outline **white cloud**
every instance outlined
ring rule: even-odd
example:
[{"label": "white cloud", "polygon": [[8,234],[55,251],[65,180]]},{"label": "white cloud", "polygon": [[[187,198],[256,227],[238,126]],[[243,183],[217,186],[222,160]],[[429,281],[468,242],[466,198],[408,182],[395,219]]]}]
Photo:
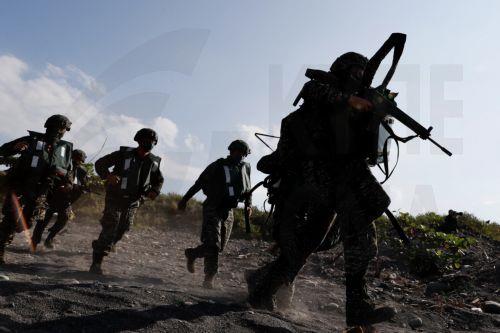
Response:
[{"label": "white cloud", "polygon": [[181,164],[174,160],[169,158],[168,157],[162,157],[163,163],[163,168],[167,170],[170,178],[173,179],[183,181],[191,182],[197,179],[203,170],[203,169],[195,167],[188,165]]},{"label": "white cloud", "polygon": [[202,151],[205,147],[205,146],[197,136],[190,134],[188,134],[184,140],[184,143],[187,148],[191,151]]},{"label": "white cloud", "polygon": [[[47,117],[57,113],[67,115],[73,122],[72,130],[66,134],[65,139],[72,141],[77,148],[82,148],[91,156],[97,153],[106,140],[105,148],[102,154],[126,145],[135,146],[133,139],[134,134],[141,128],[148,127],[155,129],[159,136],[159,142],[154,152],[162,157],[166,161],[162,167],[164,172],[171,178],[181,180],[191,180],[198,176],[201,170],[175,161],[169,158],[169,150],[177,148],[176,141],[179,131],[177,125],[170,119],[160,116],[146,122],[140,119],[122,114],[103,112],[104,108],[89,97],[104,92],[104,88],[99,85],[94,78],[72,65],[62,68],[49,63],[42,72],[32,71],[25,62],[11,55],[2,55],[0,59],[0,115],[3,123],[0,129],[0,135],[7,140],[13,139],[27,134],[26,130],[44,131],[43,124]],[[201,144],[195,136],[188,135],[189,140],[193,147]]]},{"label": "white cloud", "polygon": [[76,86],[75,85],[80,87],[83,93],[87,93],[96,96],[100,96],[104,95],[106,91],[104,86],[101,84],[99,84],[97,80],[77,67],[73,65],[68,65],[63,68],[52,64],[48,62],[44,71],[43,70],[43,75],[57,82],[62,82],[68,85]]},{"label": "white cloud", "polygon": [[153,120],[152,124],[152,128],[156,130],[158,134],[159,138],[159,142],[160,144],[164,143],[167,147],[172,148],[176,148],[175,140],[177,136],[178,132],[177,126],[174,122],[167,118],[163,117],[158,117]]},{"label": "white cloud", "polygon": [[[272,151],[262,143],[255,135],[255,133],[273,134],[262,128],[256,125],[244,124],[240,124],[236,127],[241,134],[242,139],[246,141],[250,146],[252,151],[252,155],[256,155],[260,156],[269,154]],[[278,139],[268,138],[263,138],[266,143],[275,150],[276,144],[277,146]]]}]

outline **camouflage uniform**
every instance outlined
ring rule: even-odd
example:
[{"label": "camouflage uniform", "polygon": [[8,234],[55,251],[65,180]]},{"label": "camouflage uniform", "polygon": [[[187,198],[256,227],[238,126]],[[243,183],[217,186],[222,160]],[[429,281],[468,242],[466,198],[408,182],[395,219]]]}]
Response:
[{"label": "camouflage uniform", "polygon": [[[200,258],[204,258],[204,271],[207,278],[214,277],[218,270],[219,253],[223,251],[229,240],[233,224],[233,213],[232,209],[237,206],[238,201],[244,200],[243,194],[250,190],[250,164],[243,162],[236,163],[229,157],[223,159],[219,159],[211,164],[204,170],[195,183],[187,192],[183,199],[186,202],[201,189],[207,197],[203,204],[203,219],[201,237],[202,244],[195,248],[186,249],[186,255],[193,259]],[[228,197],[228,189],[233,188],[233,195]],[[248,203],[250,206],[251,198],[247,196]]]},{"label": "camouflage uniform", "polygon": [[88,182],[87,172],[83,167],[79,166],[73,169],[70,173],[69,181],[72,183],[72,187],[69,193],[61,191],[56,191],[48,201],[48,209],[43,220],[37,221],[32,237],[33,244],[36,245],[40,243],[43,233],[55,213],[57,213],[57,219],[53,226],[49,229],[49,233],[44,244],[50,245],[52,241],[59,232],[63,230],[69,220],[71,220],[74,215],[72,208],[72,204],[83,194]]},{"label": "camouflage uniform", "polygon": [[278,173],[282,180],[280,186],[281,195],[277,207],[277,217],[278,229],[275,233],[280,250],[279,258],[249,276],[249,301],[255,305],[270,308],[274,307],[273,300],[268,296],[273,295],[284,285],[291,285],[310,254],[319,248],[332,226],[332,222],[337,213],[336,221],[344,247],[347,303],[347,311],[364,310],[360,304],[367,299],[364,278],[369,261],[376,255],[377,248],[373,220],[380,216],[390,203],[389,198],[371,173],[363,156],[356,153],[359,142],[350,140],[350,149],[346,148],[346,140],[355,138],[357,127],[362,117],[346,106],[347,96],[343,95],[341,87],[309,81],[302,90],[303,105],[284,119],[281,126],[281,137],[275,152],[259,162],[258,169],[266,173]]},{"label": "camouflage uniform", "polygon": [[[3,262],[4,251],[6,244],[11,242],[16,231],[20,232],[26,227],[30,227],[34,221],[44,217],[47,209],[47,197],[51,195],[54,188],[65,181],[64,179],[71,170],[72,143],[61,140],[50,144],[45,134],[29,131],[29,135],[5,144],[0,147],[0,156],[6,157],[15,155],[20,153],[20,157],[8,172],[7,191],[2,210],[3,218],[0,224],[0,261]],[[19,143],[25,143],[28,147],[22,151],[16,151],[15,146]],[[27,225],[22,227],[23,219]]]},{"label": "camouflage uniform", "polygon": [[[108,255],[113,245],[117,243],[129,229],[133,222],[134,217],[137,210],[141,204],[144,195],[151,191],[159,195],[164,181],[160,168],[160,158],[150,153],[142,158],[137,153],[137,148],[121,147],[120,150],[107,155],[97,160],[95,164],[95,168],[98,175],[103,179],[107,179],[108,175],[112,173],[120,177],[120,182],[116,185],[108,185],[106,191],[105,206],[101,222],[102,230],[97,240],[92,242],[94,262],[100,266],[104,256]],[[108,169],[113,167],[111,173]]]}]

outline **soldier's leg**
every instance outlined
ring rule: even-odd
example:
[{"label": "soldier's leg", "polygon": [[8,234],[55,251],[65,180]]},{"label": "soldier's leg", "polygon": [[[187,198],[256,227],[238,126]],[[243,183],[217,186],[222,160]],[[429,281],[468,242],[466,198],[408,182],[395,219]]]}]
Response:
[{"label": "soldier's leg", "polygon": [[4,254],[6,245],[11,242],[15,233],[18,217],[16,210],[16,208],[13,204],[11,196],[14,194],[7,192],[3,204],[2,211],[3,217],[0,223],[0,264],[4,264]]},{"label": "soldier's leg", "polygon": [[97,240],[92,241],[93,253],[93,261],[90,270],[91,273],[102,274],[101,264],[104,256],[108,255],[114,240],[117,226],[120,220],[121,212],[121,207],[115,203],[109,200],[106,200],[104,211],[101,221],[102,230]]},{"label": "soldier's leg", "polygon": [[[327,234],[332,224],[334,212],[323,204],[320,198],[315,198],[311,192],[306,192],[296,196],[292,194],[284,205],[281,215],[282,219],[279,230],[279,241],[280,253],[277,259],[251,275],[247,276],[249,287],[249,301],[253,306],[274,309],[273,297],[282,286],[291,286],[295,278],[302,268],[310,254],[318,248]],[[303,199],[305,193],[308,200]]]},{"label": "soldier's leg", "polygon": [[116,228],[111,250],[114,251],[114,247],[123,237],[125,233],[129,231],[131,226],[132,226],[135,215],[136,212],[138,207],[134,205],[134,206],[129,207],[124,210],[120,217],[120,220]]},{"label": "soldier's leg", "polygon": [[46,212],[43,220],[39,220],[37,221],[33,232],[32,239],[33,245],[36,247],[40,242],[42,238],[42,236],[54,213],[54,210],[50,207]]},{"label": "soldier's leg", "polygon": [[71,205],[65,205],[58,211],[58,215],[56,221],[53,226],[49,229],[49,233],[45,241],[45,246],[49,248],[53,248],[53,241],[56,235],[63,230],[74,215]]},{"label": "soldier's leg", "polygon": [[136,212],[138,207],[134,206],[127,208],[127,210],[120,216],[120,221],[116,229],[115,236],[113,243],[115,244],[122,239],[125,233],[129,231],[133,223],[135,215]]},{"label": "soldier's leg", "polygon": [[204,272],[205,276],[204,279],[203,286],[208,289],[212,289],[213,285],[214,279],[218,271],[219,263],[219,248],[212,246],[207,246],[206,249],[204,259]]},{"label": "soldier's leg", "polygon": [[194,263],[196,258],[204,258],[204,271],[206,280],[213,279],[218,270],[218,262],[219,252],[221,248],[221,242],[222,222],[220,213],[216,207],[209,205],[203,205],[203,220],[201,238],[202,244],[194,248],[190,248],[186,249],[185,253],[187,260],[187,270],[194,273]]},{"label": "soldier's leg", "polygon": [[339,191],[336,208],[339,214],[342,239],[344,247],[345,275],[346,279],[346,321],[348,325],[365,325],[387,320],[394,316],[394,309],[387,307],[375,308],[367,292],[365,275],[370,262],[377,254],[376,231],[373,221],[381,215],[390,204],[390,199],[368,169],[362,163],[352,168],[353,175],[343,186],[339,186]]},{"label": "soldier's leg", "polygon": [[291,307],[295,291],[295,281],[294,281],[288,285],[284,285],[277,291],[276,296],[276,305],[278,309],[282,309],[285,310],[290,308]]},{"label": "soldier's leg", "polygon": [[205,279],[203,284],[205,288],[212,289],[214,279],[218,271],[219,263],[219,256],[226,246],[230,238],[231,233],[234,221],[233,210],[227,211],[219,211],[217,215],[219,220],[218,225],[220,224],[220,237],[217,239],[221,239],[217,243],[221,245],[214,246],[212,242],[212,244],[205,245],[204,266]]},{"label": "soldier's leg", "polygon": [[348,326],[363,325],[368,325],[389,320],[395,315],[395,310],[390,307],[380,307],[376,308],[368,295],[365,277],[368,265],[372,259],[376,256],[377,251],[376,232],[373,222],[366,228],[365,232],[354,232],[347,238],[343,241],[344,247],[345,272],[346,284],[346,322]]},{"label": "soldier's leg", "polygon": [[353,231],[343,240],[344,254],[344,265],[346,280],[346,297],[347,303],[359,304],[371,303],[367,293],[365,277],[368,266],[370,262],[377,254],[377,246],[375,225],[372,222],[365,230],[360,232],[359,230]]},{"label": "soldier's leg", "polygon": [[204,263],[204,269],[205,277],[203,285],[206,288],[213,288],[213,282],[215,277],[218,272],[219,264],[219,254],[223,251],[229,240],[234,219],[232,210],[224,210],[209,208],[205,210],[206,218],[205,217],[206,225],[202,239],[205,248]]},{"label": "soldier's leg", "polygon": [[31,226],[39,221],[45,220],[46,213],[49,208],[48,200],[47,199],[47,195],[41,195],[37,197],[33,197],[32,194],[27,194],[23,196],[23,201],[24,207],[23,209],[25,217],[26,222],[29,229]]},{"label": "soldier's leg", "polygon": [[[228,211],[218,211],[217,214],[219,222],[212,221],[209,223],[217,223],[217,231],[220,224],[220,236],[216,236],[218,237],[217,245],[213,245],[214,241],[210,242],[205,241],[204,268],[205,278],[203,286],[207,288],[213,288],[213,281],[218,271],[219,263],[219,256],[226,246],[230,237],[234,220],[232,209]],[[216,232],[214,230],[210,232]]]}]

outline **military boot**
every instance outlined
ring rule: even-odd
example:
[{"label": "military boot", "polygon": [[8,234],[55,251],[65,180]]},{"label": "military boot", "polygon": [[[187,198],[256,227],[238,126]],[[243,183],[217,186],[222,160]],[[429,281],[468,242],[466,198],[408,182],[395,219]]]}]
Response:
[{"label": "military boot", "polygon": [[203,284],[203,288],[208,289],[214,289],[214,286],[215,274],[206,274],[204,280]]},{"label": "military boot", "polygon": [[31,240],[32,248],[33,252],[36,252],[37,247],[40,242],[42,237],[43,229],[41,229],[38,223],[35,227]]},{"label": "military boot", "polygon": [[186,265],[187,269],[190,273],[194,273],[195,271],[195,265],[194,267],[196,257],[193,254],[193,249],[189,248],[185,250],[186,261]]},{"label": "military boot", "polygon": [[0,265],[6,264],[5,263],[4,255],[5,253],[5,244],[0,244]]},{"label": "military boot", "polygon": [[98,254],[94,253],[93,256],[93,261],[89,270],[90,273],[98,275],[102,275],[103,273],[101,266],[102,265],[103,257],[104,257],[103,254]]},{"label": "military boot", "polygon": [[273,311],[277,308],[275,297],[275,295],[280,288],[285,284],[282,278],[274,274],[266,274],[263,276],[258,276],[263,274],[263,270],[257,270],[252,272],[248,271],[246,272],[245,276],[248,286],[249,293],[247,301],[253,308]]},{"label": "military boot", "polygon": [[290,285],[286,285],[286,284],[281,287],[276,294],[275,298],[276,302],[276,305],[278,309],[283,310],[290,309],[292,305],[293,298],[295,291],[295,284],[293,281]]},{"label": "military boot", "polygon": [[52,249],[56,248],[55,247],[54,244],[54,240],[51,236],[47,237],[44,243],[45,248]]},{"label": "military boot", "polygon": [[359,274],[355,275],[346,276],[346,324],[349,326],[365,326],[391,320],[396,315],[396,310],[390,306],[375,307],[367,292],[366,283],[364,275]]}]

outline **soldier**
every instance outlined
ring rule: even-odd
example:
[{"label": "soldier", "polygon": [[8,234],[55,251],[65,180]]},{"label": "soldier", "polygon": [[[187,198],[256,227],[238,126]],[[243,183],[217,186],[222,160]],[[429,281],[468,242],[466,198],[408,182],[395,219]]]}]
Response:
[{"label": "soldier", "polygon": [[86,155],[84,151],[77,149],[72,152],[72,160],[73,168],[66,178],[67,182],[56,191],[49,200],[49,208],[45,215],[45,219],[37,221],[32,237],[32,242],[35,249],[40,242],[44,231],[54,214],[57,213],[57,219],[53,226],[49,229],[49,233],[44,243],[44,247],[52,249],[54,248],[53,242],[56,235],[63,230],[69,220],[73,219],[74,215],[71,205],[88,189],[88,174],[83,165],[85,163]]},{"label": "soldier", "polygon": [[68,118],[62,115],[52,115],[45,122],[46,133],[28,131],[29,135],[5,144],[0,147],[0,156],[7,157],[20,154],[19,158],[8,172],[7,189],[2,211],[3,217],[0,227],[0,263],[4,263],[4,252],[6,244],[12,240],[15,232],[26,230],[31,226],[33,222],[44,218],[47,207],[47,197],[51,195],[55,188],[61,186],[71,169],[72,143],[61,140],[65,133],[71,129],[71,123]]},{"label": "soldier", "polygon": [[320,247],[331,228],[336,212],[344,249],[346,288],[346,321],[348,325],[368,325],[393,318],[395,310],[388,307],[375,308],[367,292],[365,277],[368,265],[377,252],[374,221],[388,207],[390,200],[368,168],[362,137],[366,119],[372,106],[370,102],[349,93],[345,83],[350,76],[361,80],[368,59],[352,51],[339,57],[330,68],[330,73],[339,79],[335,84],[327,84],[312,80],[306,83],[301,92],[303,103],[298,110],[283,119],[281,126],[281,137],[275,152],[259,161],[258,169],[266,173],[278,174],[281,178],[280,189],[280,198],[276,208],[278,213],[278,229],[276,233],[280,252],[277,260],[246,276],[249,287],[249,303],[256,308],[275,309],[275,293],[284,286],[290,286],[305,263],[309,255]]},{"label": "soldier", "polygon": [[164,181],[160,168],[161,158],[151,153],[151,151],[158,141],[158,136],[154,130],[144,127],[135,134],[134,139],[138,144],[138,148],[122,147],[118,150],[99,159],[95,163],[96,172],[106,183],[105,207],[101,220],[102,230],[97,240],[93,241],[93,261],[89,271],[95,274],[102,274],[101,266],[104,256],[108,255],[113,246],[118,242],[129,229],[133,221],[136,211],[146,197],[153,200],[159,195]]},{"label": "soldier", "polygon": [[205,288],[212,289],[215,276],[218,270],[219,252],[223,251],[230,237],[233,221],[233,208],[237,207],[238,202],[247,201],[246,206],[251,214],[251,196],[247,194],[251,188],[250,171],[250,164],[242,161],[250,152],[248,144],[242,140],[235,140],[228,147],[230,154],[225,158],[221,158],[212,163],[204,170],[195,183],[178,203],[178,209],[184,211],[189,200],[201,189],[207,198],[203,203],[203,220],[201,236],[202,244],[194,248],[189,248],[185,250],[188,272],[195,273],[194,263],[197,258],[204,258],[204,268],[205,278],[203,284]]},{"label": "soldier", "polygon": [[458,217],[463,216],[463,212],[458,212],[450,209],[447,216],[444,218],[444,222],[441,225],[437,227],[437,230],[446,233],[452,233],[457,232],[459,226],[458,225]]}]

